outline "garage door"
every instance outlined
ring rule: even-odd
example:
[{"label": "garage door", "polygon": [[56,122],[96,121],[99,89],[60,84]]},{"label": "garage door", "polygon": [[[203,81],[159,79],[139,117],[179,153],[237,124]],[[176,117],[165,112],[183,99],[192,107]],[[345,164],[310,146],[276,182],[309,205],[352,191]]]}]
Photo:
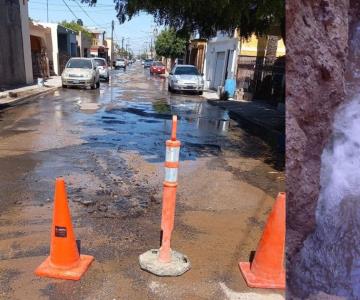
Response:
[{"label": "garage door", "polygon": [[225,56],[225,52],[218,52],[216,58],[216,63],[214,77],[213,84],[213,88],[216,89],[217,89],[217,87],[222,85],[223,83],[224,72]]}]

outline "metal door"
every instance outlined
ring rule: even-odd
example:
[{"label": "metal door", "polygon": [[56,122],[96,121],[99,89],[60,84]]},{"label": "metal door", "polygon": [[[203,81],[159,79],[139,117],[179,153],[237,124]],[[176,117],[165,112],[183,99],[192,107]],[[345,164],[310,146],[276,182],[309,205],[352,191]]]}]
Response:
[{"label": "metal door", "polygon": [[217,87],[223,85],[224,70],[225,58],[225,52],[218,52],[216,56],[216,60],[214,78],[212,87],[215,89],[219,88]]}]

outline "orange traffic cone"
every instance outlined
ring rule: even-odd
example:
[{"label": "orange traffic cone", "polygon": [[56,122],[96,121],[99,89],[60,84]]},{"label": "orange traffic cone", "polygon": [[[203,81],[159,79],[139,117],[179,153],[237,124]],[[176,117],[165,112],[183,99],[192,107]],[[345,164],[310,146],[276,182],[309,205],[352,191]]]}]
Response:
[{"label": "orange traffic cone", "polygon": [[59,177],[56,181],[53,218],[53,222],[51,232],[51,237],[50,256],[35,270],[35,274],[39,276],[73,280],[79,280],[86,271],[94,258],[93,256],[85,255],[79,255],[79,251],[77,247],[75,236],[73,231],[70,213],[68,205],[66,188],[64,180]]},{"label": "orange traffic cone", "polygon": [[246,262],[239,262],[240,269],[249,287],[266,288],[274,288],[285,289],[285,273],[284,262],[285,240],[285,193],[279,193],[271,213],[269,217],[261,239],[259,243],[252,263]]}]

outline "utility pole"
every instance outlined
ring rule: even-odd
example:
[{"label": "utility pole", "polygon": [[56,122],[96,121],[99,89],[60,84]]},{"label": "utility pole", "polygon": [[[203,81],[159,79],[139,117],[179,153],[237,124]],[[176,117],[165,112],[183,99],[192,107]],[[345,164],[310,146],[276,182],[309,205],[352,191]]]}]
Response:
[{"label": "utility pole", "polygon": [[121,48],[123,53],[124,49],[124,45],[123,47],[124,43],[124,39],[126,38],[122,37],[122,47]]},{"label": "utility pole", "polygon": [[155,51],[154,56],[156,56],[156,52],[155,45],[157,38],[158,33],[158,29],[155,27],[153,31],[154,45],[154,49]]},{"label": "utility pole", "polygon": [[114,20],[112,20],[112,24],[111,39],[111,55],[110,60],[111,68],[113,67],[114,55],[114,43],[113,39],[114,25]]},{"label": "utility pole", "polygon": [[153,39],[151,36],[150,49],[151,59],[153,59]]}]

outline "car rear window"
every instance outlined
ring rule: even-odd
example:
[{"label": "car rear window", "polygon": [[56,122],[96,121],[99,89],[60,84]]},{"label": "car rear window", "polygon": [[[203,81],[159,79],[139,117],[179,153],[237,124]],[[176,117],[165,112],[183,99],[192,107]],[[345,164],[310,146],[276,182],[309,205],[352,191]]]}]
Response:
[{"label": "car rear window", "polygon": [[151,65],[156,66],[164,66],[164,64],[160,62],[153,62],[153,64]]},{"label": "car rear window", "polygon": [[75,68],[88,69],[92,69],[92,64],[90,60],[84,59],[70,59],[66,67],[69,68]]},{"label": "car rear window", "polygon": [[94,59],[96,66],[106,66],[106,64],[105,60],[100,59],[96,59],[95,60]]},{"label": "car rear window", "polygon": [[190,66],[188,67],[177,67],[175,70],[174,75],[199,75],[199,74],[198,70],[194,67],[190,67]]},{"label": "car rear window", "polygon": [[123,62],[125,60],[123,59],[117,59],[117,61]]}]

